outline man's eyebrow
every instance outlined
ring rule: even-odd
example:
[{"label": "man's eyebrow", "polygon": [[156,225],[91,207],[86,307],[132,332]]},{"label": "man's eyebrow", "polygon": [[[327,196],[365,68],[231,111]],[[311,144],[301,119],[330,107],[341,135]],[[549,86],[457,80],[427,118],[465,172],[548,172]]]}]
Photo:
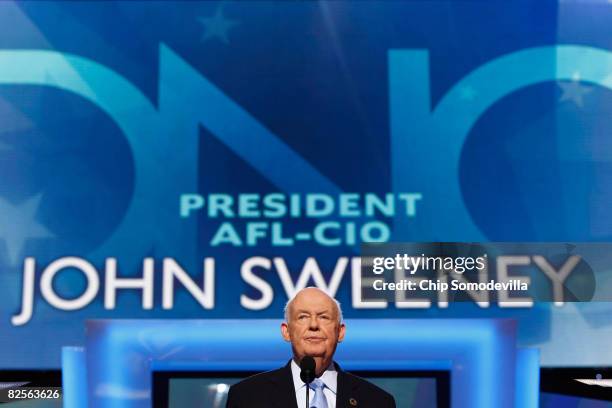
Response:
[{"label": "man's eyebrow", "polygon": [[[325,310],[321,311],[319,311],[313,312],[317,315],[328,314],[332,314],[335,312],[332,310]],[[307,314],[311,314],[312,312],[308,310],[303,309],[299,309],[295,311],[297,314],[301,314],[303,313]]]}]

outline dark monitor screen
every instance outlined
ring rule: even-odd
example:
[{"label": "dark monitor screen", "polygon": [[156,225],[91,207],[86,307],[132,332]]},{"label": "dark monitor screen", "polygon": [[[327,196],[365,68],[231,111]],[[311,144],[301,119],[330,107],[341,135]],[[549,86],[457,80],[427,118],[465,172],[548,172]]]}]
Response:
[{"label": "dark monitor screen", "polygon": [[612,408],[612,368],[541,368],[540,408]]},{"label": "dark monitor screen", "polygon": [[[158,371],[153,373],[153,408],[176,408],[190,406],[195,406],[203,408],[221,408],[225,407],[229,387],[242,379],[257,373],[255,372],[226,372]],[[393,395],[399,408],[450,408],[450,371],[351,371],[352,373],[370,381]]]},{"label": "dark monitor screen", "polygon": [[60,370],[0,370],[0,402],[3,408],[62,408],[62,383]]}]

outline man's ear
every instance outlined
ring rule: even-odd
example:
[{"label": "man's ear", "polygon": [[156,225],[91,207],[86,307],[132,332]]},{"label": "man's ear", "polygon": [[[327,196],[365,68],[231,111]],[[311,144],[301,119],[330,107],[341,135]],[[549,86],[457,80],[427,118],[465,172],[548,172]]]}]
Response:
[{"label": "man's ear", "polygon": [[342,342],[345,336],[346,328],[345,324],[343,323],[341,323],[339,329],[338,342]]},{"label": "man's ear", "polygon": [[288,324],[287,322],[283,322],[281,325],[281,332],[282,336],[285,341],[289,342],[291,341],[289,331]]}]

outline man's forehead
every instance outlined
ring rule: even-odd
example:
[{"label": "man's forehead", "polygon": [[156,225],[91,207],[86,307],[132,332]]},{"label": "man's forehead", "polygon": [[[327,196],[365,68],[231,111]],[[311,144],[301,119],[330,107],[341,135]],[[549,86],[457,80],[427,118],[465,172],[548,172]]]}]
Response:
[{"label": "man's forehead", "polygon": [[297,295],[290,303],[290,307],[294,312],[299,311],[310,311],[315,310],[323,312],[328,311],[336,311],[336,304],[330,297],[321,291],[313,290],[310,291],[304,290]]},{"label": "man's forehead", "polygon": [[313,312],[318,314],[321,313],[325,313],[334,312],[336,311],[335,307],[329,306],[324,306],[314,305],[311,307],[296,306],[293,310],[294,313],[313,313]]},{"label": "man's forehead", "polygon": [[334,303],[330,296],[319,290],[311,288],[307,288],[298,293],[294,298],[294,302],[301,302],[322,303]]}]

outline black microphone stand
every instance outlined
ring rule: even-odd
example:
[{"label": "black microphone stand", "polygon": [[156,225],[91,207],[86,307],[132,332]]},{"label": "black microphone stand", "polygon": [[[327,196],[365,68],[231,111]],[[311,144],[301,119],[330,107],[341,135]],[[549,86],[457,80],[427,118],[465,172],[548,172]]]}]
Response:
[{"label": "black microphone stand", "polygon": [[306,389],[306,408],[309,408],[309,385],[314,379],[316,375],[315,373],[316,369],[316,364],[313,358],[308,356],[302,358],[300,365],[301,372],[300,373],[300,377],[305,384],[307,388]]}]

